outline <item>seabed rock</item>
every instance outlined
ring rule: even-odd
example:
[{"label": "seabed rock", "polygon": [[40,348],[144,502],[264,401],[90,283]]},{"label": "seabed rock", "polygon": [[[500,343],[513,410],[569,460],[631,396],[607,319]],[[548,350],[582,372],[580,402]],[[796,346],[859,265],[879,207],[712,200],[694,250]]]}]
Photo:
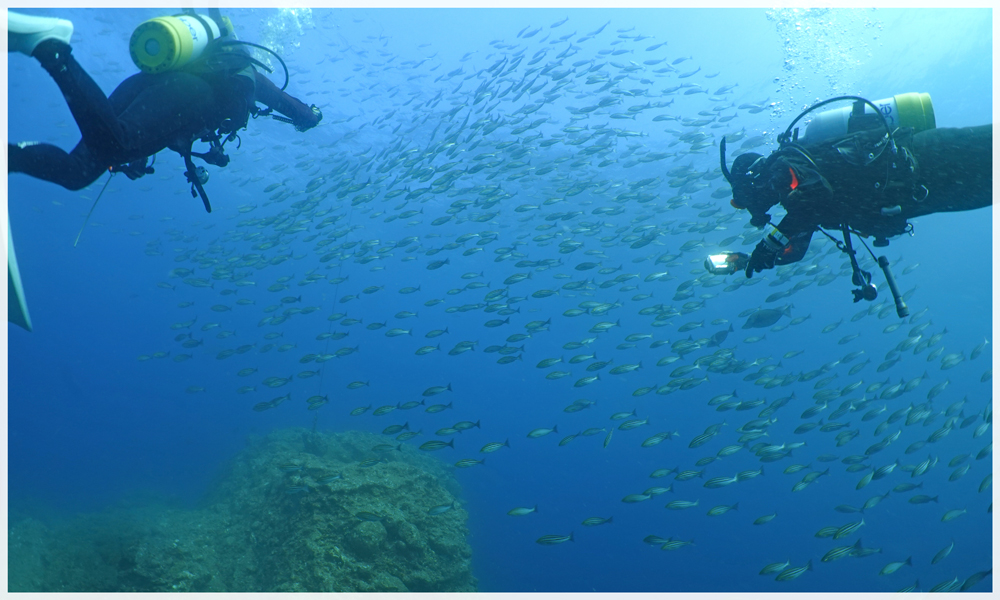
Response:
[{"label": "seabed rock", "polygon": [[[371,448],[386,441],[380,436],[363,432],[324,433],[290,428],[251,441],[220,477],[201,508],[192,511],[153,505],[110,509],[98,515],[84,515],[54,526],[29,518],[13,520],[9,532],[9,591],[264,592],[320,591],[427,592],[476,591],[477,582],[471,571],[471,550],[467,542],[466,513],[460,505],[438,516],[427,514],[430,508],[455,502],[461,491],[449,466],[408,446],[378,454]],[[378,457],[383,461],[367,468],[358,463]],[[318,481],[340,473],[343,477],[323,484]]]}]

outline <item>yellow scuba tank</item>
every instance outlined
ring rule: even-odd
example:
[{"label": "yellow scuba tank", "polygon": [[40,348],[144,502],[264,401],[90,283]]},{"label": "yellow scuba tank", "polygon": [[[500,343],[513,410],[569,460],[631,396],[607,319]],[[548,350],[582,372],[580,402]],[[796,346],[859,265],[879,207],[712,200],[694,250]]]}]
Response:
[{"label": "yellow scuba tank", "polygon": [[[912,127],[915,133],[936,127],[933,108],[930,96],[926,93],[907,93],[872,102],[877,106],[891,129],[899,127]],[[866,127],[852,124],[852,106],[817,113],[807,126],[804,135],[798,139],[800,143],[808,144],[844,136]],[[865,113],[874,116],[874,112],[870,106],[865,106]]]},{"label": "yellow scuba tank", "polygon": [[129,46],[130,54],[136,66],[142,71],[148,73],[159,73],[180,68],[199,58],[209,43],[223,35],[216,21],[210,17],[191,13],[151,19],[140,24],[132,34]]}]

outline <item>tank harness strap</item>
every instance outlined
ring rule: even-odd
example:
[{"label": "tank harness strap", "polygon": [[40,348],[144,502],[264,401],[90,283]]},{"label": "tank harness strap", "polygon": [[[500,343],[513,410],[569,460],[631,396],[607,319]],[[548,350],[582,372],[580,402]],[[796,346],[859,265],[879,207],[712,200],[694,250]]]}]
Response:
[{"label": "tank harness strap", "polygon": [[219,28],[220,32],[220,37],[227,37],[230,32],[229,28],[226,23],[227,19],[223,17],[219,8],[215,7],[216,8],[209,8],[209,17],[214,21]]},{"label": "tank harness strap", "polygon": [[[913,133],[912,129],[907,128],[901,131],[898,127],[893,133],[893,137],[889,145],[892,155],[887,166],[887,188],[896,187],[901,191],[904,197],[920,202],[926,199],[929,192],[926,187],[917,184],[917,172],[918,166],[916,160],[909,147],[912,142]],[[897,145],[896,141],[897,137],[902,138]],[[919,193],[922,188],[923,194]]]},{"label": "tank harness strap", "polygon": [[[909,180],[910,198],[916,202],[923,202],[929,196],[929,190],[923,185],[917,183],[917,171],[919,167],[911,150],[907,146],[902,146],[901,149],[905,160],[904,169],[904,173]],[[912,133],[909,139],[912,140]]]}]

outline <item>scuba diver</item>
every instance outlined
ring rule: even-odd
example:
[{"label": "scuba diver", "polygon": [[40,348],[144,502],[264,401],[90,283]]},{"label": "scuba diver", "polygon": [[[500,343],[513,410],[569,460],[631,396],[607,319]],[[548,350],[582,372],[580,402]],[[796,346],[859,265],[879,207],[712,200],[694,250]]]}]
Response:
[{"label": "scuba diver", "polygon": [[[208,212],[212,209],[202,186],[208,179],[205,167],[194,168],[192,156],[221,167],[229,163],[223,144],[237,138],[237,132],[246,127],[250,116],[269,115],[304,131],[316,126],[322,119],[322,111],[287,94],[253,67],[272,70],[248,55],[245,46],[269,49],[236,39],[231,22],[216,9],[210,9],[208,18],[189,9],[184,14],[148,20],[136,29],[130,43],[130,54],[141,72],[126,79],[107,97],[73,57],[70,41],[74,26],[68,20],[31,16],[8,11],[8,51],[34,56],[59,85],[83,138],[69,154],[54,145],[31,142],[8,144],[8,173],[23,173],[76,191],[90,185],[105,172],[124,172],[131,180],[153,172],[147,160],[166,147],[181,154],[187,168],[185,174],[192,186],[192,195],[200,195]],[[192,145],[197,139],[212,145],[206,153],[192,152]],[[269,108],[257,108],[256,101]]]},{"label": "scuba diver", "polygon": [[[83,189],[105,173],[124,173],[133,180],[155,171],[148,159],[167,147],[183,157],[192,196],[200,196],[208,213],[212,208],[203,186],[208,180],[207,169],[193,165],[193,156],[221,168],[230,162],[223,145],[238,138],[238,131],[247,127],[249,117],[267,116],[294,125],[299,132],[311,129],[323,119],[316,105],[308,106],[285,92],[289,73],[281,57],[265,47],[236,39],[231,22],[216,9],[210,9],[207,17],[188,10],[180,15],[152,19],[141,24],[132,35],[129,48],[132,59],[141,72],[126,79],[108,97],[72,56],[71,39],[74,24],[67,20],[26,15],[8,11],[8,51],[35,57],[58,85],[81,132],[82,139],[70,153],[53,145],[34,142],[8,143],[8,173],[22,173],[74,190]],[[32,329],[8,222],[8,321],[32,332]],[[271,69],[251,57],[244,46],[252,46],[272,53],[285,70],[285,84],[280,88],[255,69],[255,65],[270,73]],[[211,144],[205,153],[191,151],[196,140]],[[256,101],[268,108],[258,109]]]},{"label": "scuba diver", "polygon": [[[751,152],[737,155],[730,170],[726,165],[725,138],[720,145],[721,168],[733,191],[732,207],[749,210],[751,224],[760,229],[771,223],[768,211],[778,203],[787,211],[784,217],[757,245],[749,257],[741,253],[724,253],[710,257],[705,264],[712,273],[732,273],[742,269],[748,279],[756,272],[799,261],[807,251],[812,235],[818,230],[832,239],[850,257],[854,274],[855,300],[873,300],[877,294],[869,273],[859,269],[849,234],[874,238],[873,246],[885,247],[890,237],[912,232],[911,218],[939,212],[972,210],[992,205],[992,125],[937,129],[929,94],[907,93],[874,103],[856,96],[837,97],[816,104],[799,115],[777,139],[780,147],[767,157]],[[821,106],[848,99],[853,105],[816,114],[801,137],[795,123]],[[897,312],[906,312],[888,268],[888,259],[877,259],[897,300]],[[844,242],[834,239],[824,228],[842,231]]]}]

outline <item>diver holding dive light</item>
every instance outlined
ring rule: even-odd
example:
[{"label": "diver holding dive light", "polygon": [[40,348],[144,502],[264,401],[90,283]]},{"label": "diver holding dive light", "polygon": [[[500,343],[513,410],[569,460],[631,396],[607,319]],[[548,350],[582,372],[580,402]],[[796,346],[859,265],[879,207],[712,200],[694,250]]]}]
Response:
[{"label": "diver holding dive light", "polygon": [[[777,139],[780,147],[767,157],[751,152],[736,156],[731,170],[727,168],[725,138],[720,145],[721,168],[733,191],[732,206],[750,211],[750,223],[760,229],[771,223],[768,209],[780,203],[787,213],[750,254],[727,252],[710,256],[705,263],[709,272],[728,275],[742,269],[748,279],[756,272],[799,261],[805,254],[814,231],[821,231],[851,258],[854,301],[873,300],[878,295],[870,274],[859,267],[850,236],[873,237],[875,248],[888,245],[890,237],[913,232],[908,219],[932,213],[971,210],[992,205],[992,125],[958,128],[936,128],[929,94],[907,93],[874,103],[856,96],[841,96],[815,104],[799,115]],[[887,258],[873,256],[885,275],[900,318],[909,313],[893,281]],[[829,103],[851,100],[852,106],[816,114],[801,137],[795,125],[806,115]],[[834,238],[823,229],[837,229],[843,234],[843,242]]]},{"label": "diver holding dive light", "polygon": [[[299,132],[315,127],[322,119],[322,111],[287,94],[288,70],[280,56],[265,47],[236,39],[231,22],[216,9],[209,9],[208,17],[187,9],[180,15],[155,18],[138,25],[128,45],[133,61],[141,72],[126,79],[108,97],[72,56],[71,39],[74,25],[68,20],[26,15],[8,10],[8,51],[35,57],[58,85],[81,132],[82,139],[69,154],[55,145],[34,142],[8,143],[8,173],[23,173],[76,191],[90,185],[105,172],[110,173],[78,235],[77,242],[112,176],[121,171],[133,180],[155,171],[148,159],[167,147],[183,157],[192,196],[200,196],[207,212],[212,208],[204,187],[208,180],[208,170],[193,163],[193,157],[222,168],[229,163],[224,144],[239,139],[238,131],[246,128],[250,116],[267,116],[294,125]],[[31,331],[31,323],[8,223],[8,321]],[[285,70],[285,82],[281,89],[255,69],[272,70],[249,55],[246,45],[272,53]],[[211,144],[208,152],[193,152],[192,147],[196,140]],[[256,101],[268,106],[264,109],[257,108]]]},{"label": "diver holding dive light", "polygon": [[[238,138],[237,131],[245,129],[250,116],[271,116],[304,131],[318,125],[323,113],[284,92],[289,76],[285,67],[285,85],[279,88],[253,66],[272,71],[247,53],[245,45],[269,51],[284,65],[282,59],[265,47],[236,39],[231,22],[215,8],[206,17],[188,9],[183,14],[147,20],[133,32],[129,51],[140,72],[125,80],[107,97],[74,58],[69,44],[73,29],[71,21],[8,12],[8,49],[35,57],[58,84],[81,131],[82,139],[70,154],[53,145],[30,142],[8,145],[8,173],[23,173],[76,191],[89,185],[106,172],[123,172],[132,180],[154,171],[148,159],[167,147],[182,155],[193,195],[201,196],[207,212],[212,209],[203,187],[209,177],[206,169],[193,165],[193,156],[221,168],[230,162],[223,145]],[[192,144],[198,140],[211,144],[207,153],[192,152]],[[269,108],[257,108],[256,101]]]}]

